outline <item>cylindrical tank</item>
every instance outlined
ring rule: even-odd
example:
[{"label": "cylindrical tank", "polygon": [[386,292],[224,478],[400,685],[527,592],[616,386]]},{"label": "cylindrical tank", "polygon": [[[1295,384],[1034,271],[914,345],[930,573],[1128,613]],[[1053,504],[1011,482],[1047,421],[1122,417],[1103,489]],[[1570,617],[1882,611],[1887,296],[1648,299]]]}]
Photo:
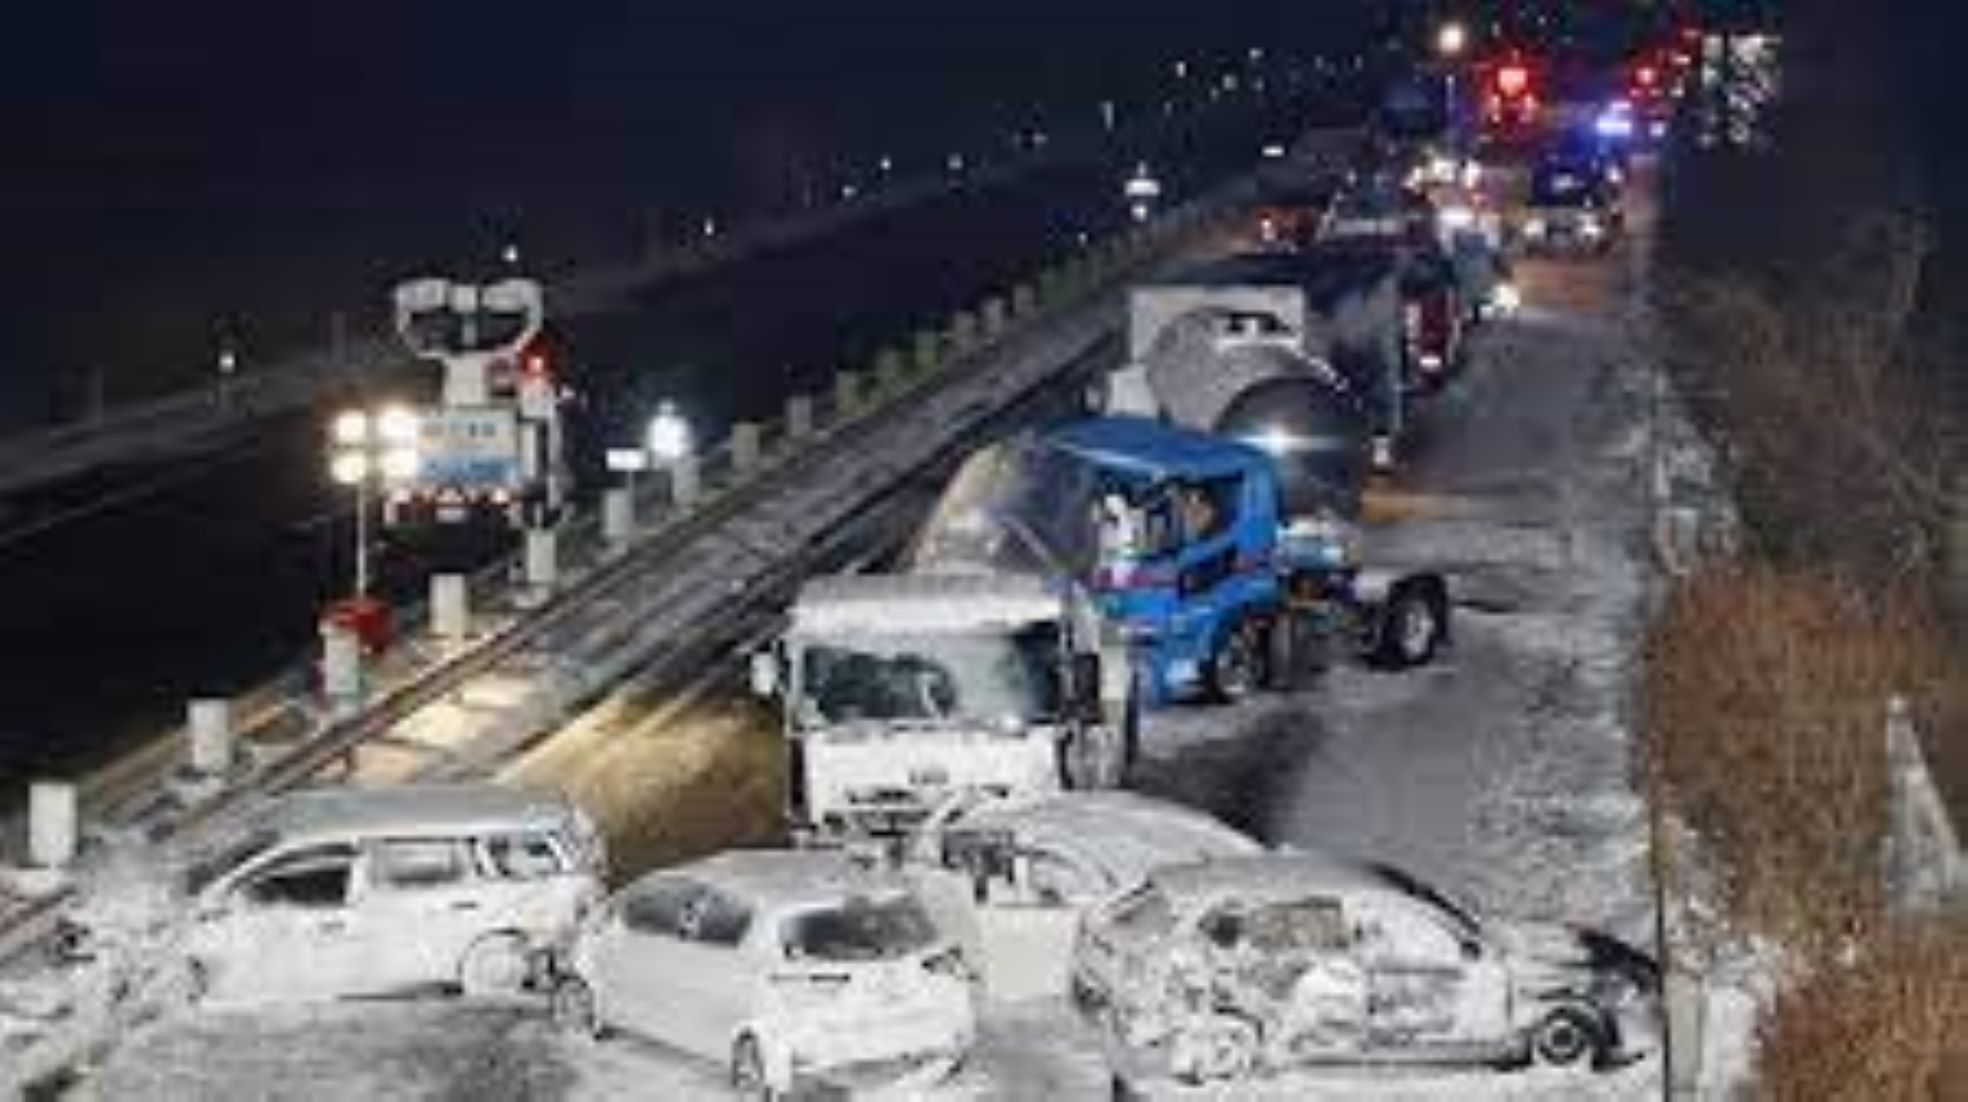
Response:
[{"label": "cylindrical tank", "polygon": [[1279,475],[1283,512],[1288,518],[1332,514],[1349,519],[1357,518],[1368,470],[1366,417],[1350,392],[1318,377],[1300,375],[1264,381],[1245,390],[1230,401],[1212,429],[1218,434],[1250,443],[1271,455]]}]

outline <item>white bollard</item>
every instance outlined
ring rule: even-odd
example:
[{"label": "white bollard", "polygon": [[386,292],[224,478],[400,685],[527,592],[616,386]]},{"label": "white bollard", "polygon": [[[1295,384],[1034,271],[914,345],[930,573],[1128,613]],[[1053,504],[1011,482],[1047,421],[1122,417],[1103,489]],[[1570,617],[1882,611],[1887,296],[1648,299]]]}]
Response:
[{"label": "white bollard", "polygon": [[701,476],[697,457],[693,454],[681,457],[668,464],[666,468],[669,480],[672,504],[679,510],[692,508],[701,496]]},{"label": "white bollard", "polygon": [[29,798],[29,864],[42,869],[64,869],[74,860],[79,842],[78,809],[76,791],[73,785],[61,782],[42,781],[31,784]]},{"label": "white bollard", "polygon": [[620,549],[633,539],[635,526],[634,507],[632,495],[626,487],[615,487],[604,490],[601,503],[603,539],[611,548]]},{"label": "white bollard", "polygon": [[360,706],[363,689],[362,650],[360,640],[353,631],[335,624],[324,623],[319,627],[322,640],[321,673],[322,692],[332,715],[340,716]]},{"label": "white bollard", "polygon": [[433,574],[430,581],[431,632],[440,640],[447,643],[464,643],[471,633],[469,591],[466,576],[454,573]]},{"label": "white bollard", "polygon": [[1666,1049],[1667,1075],[1670,1098],[1694,1100],[1701,1097],[1706,1018],[1706,997],[1700,977],[1677,968],[1670,968],[1664,977],[1663,986],[1664,1018],[1668,1035]]},{"label": "white bollard", "polygon": [[815,427],[814,404],[811,396],[804,394],[796,394],[788,397],[786,409],[787,437],[794,441],[803,441],[813,436]]},{"label": "white bollard", "polygon": [[851,416],[859,411],[861,400],[861,375],[855,371],[840,371],[835,378],[835,403],[837,416]]},{"label": "white bollard", "polygon": [[749,473],[759,466],[762,454],[760,425],[752,422],[736,422],[731,429],[730,441],[733,467],[737,473]]},{"label": "white bollard", "polygon": [[223,776],[231,771],[234,758],[234,735],[230,700],[221,698],[202,698],[188,702],[188,719],[190,766],[194,773],[203,776]]},{"label": "white bollard", "polygon": [[524,557],[525,581],[529,588],[542,592],[550,591],[558,585],[558,547],[557,534],[553,529],[527,529],[525,534]]},{"label": "white bollard", "polygon": [[982,331],[985,340],[994,340],[1002,336],[1008,327],[1008,303],[1003,297],[992,297],[984,303],[982,311]]}]

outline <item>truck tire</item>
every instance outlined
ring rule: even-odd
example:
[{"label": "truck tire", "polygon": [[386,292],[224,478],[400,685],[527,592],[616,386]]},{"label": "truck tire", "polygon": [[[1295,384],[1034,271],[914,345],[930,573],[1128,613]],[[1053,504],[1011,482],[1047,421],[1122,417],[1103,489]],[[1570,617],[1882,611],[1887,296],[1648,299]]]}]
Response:
[{"label": "truck tire", "polygon": [[1268,650],[1266,664],[1269,687],[1278,692],[1293,692],[1309,687],[1324,668],[1324,650],[1323,633],[1313,617],[1304,613],[1285,612],[1276,618],[1267,630]]},{"label": "truck tire", "polygon": [[1446,595],[1438,585],[1409,581],[1395,586],[1380,610],[1373,630],[1367,660],[1373,667],[1388,670],[1406,670],[1431,662],[1446,640],[1448,632],[1448,608]]},{"label": "truck tire", "polygon": [[1262,686],[1266,679],[1263,667],[1266,647],[1263,628],[1260,621],[1248,618],[1235,624],[1223,633],[1208,661],[1206,676],[1208,688],[1218,702],[1232,704],[1245,700]]}]

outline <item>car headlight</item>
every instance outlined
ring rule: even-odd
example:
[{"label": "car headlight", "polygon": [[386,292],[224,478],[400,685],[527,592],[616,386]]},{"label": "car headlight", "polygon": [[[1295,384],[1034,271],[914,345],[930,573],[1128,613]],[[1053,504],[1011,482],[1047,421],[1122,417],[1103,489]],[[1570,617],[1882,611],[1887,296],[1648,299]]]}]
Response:
[{"label": "car headlight", "polygon": [[1524,230],[1526,236],[1534,238],[1541,238],[1547,233],[1547,226],[1543,218],[1532,218],[1525,223]]},{"label": "car headlight", "polygon": [[1494,309],[1502,313],[1513,313],[1521,308],[1522,302],[1521,292],[1514,283],[1504,282],[1496,286],[1492,292],[1491,303]]},{"label": "car headlight", "polygon": [[1586,238],[1597,238],[1603,235],[1604,227],[1598,218],[1589,215],[1582,218],[1580,222],[1580,231]]}]

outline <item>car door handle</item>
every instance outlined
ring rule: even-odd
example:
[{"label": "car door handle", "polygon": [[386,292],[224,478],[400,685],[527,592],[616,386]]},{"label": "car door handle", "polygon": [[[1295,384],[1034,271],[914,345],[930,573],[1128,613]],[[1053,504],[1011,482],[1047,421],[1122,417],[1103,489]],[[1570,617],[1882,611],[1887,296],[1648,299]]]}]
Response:
[{"label": "car door handle", "polygon": [[480,904],[474,900],[459,900],[450,904],[450,909],[454,911],[464,912],[480,910]]}]

